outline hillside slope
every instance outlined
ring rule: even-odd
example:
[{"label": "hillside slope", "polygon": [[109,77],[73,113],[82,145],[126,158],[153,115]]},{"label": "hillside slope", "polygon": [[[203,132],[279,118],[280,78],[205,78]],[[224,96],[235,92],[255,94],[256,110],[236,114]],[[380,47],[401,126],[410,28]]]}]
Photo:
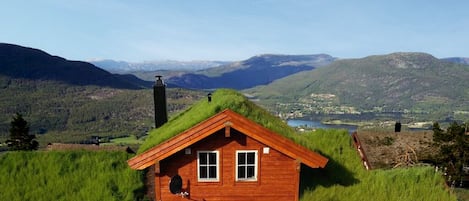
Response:
[{"label": "hillside slope", "polygon": [[193,73],[189,73],[179,76],[171,77],[167,82],[186,88],[206,89],[221,88],[243,89],[250,88],[255,86],[268,84],[273,81],[298,72],[315,69],[314,68],[326,65],[336,59],[326,54],[321,54],[319,55],[264,55],[256,56],[244,61],[236,62],[223,66],[207,69]]},{"label": "hillside slope", "polygon": [[[360,59],[349,59],[339,60],[326,67],[311,71],[299,73],[274,82],[266,86],[262,86],[248,90],[247,92],[260,98],[261,102],[268,99],[270,104],[277,102],[295,102],[314,106],[318,104],[319,99],[329,99],[330,105],[355,107],[357,111],[394,112],[429,113],[438,114],[442,117],[452,115],[456,111],[469,111],[469,66],[441,61],[428,54],[420,53],[394,53],[389,55],[371,56]],[[310,111],[313,113],[318,111]]]},{"label": "hillside slope", "polygon": [[125,89],[139,89],[145,87],[151,86],[151,83],[139,80],[134,76],[127,76],[125,77],[114,75],[89,63],[78,61],[70,61],[60,57],[50,55],[43,51],[37,49],[29,48],[11,44],[0,43],[0,75],[4,75],[13,78],[18,78],[36,80],[49,80],[58,81],[74,85],[89,85],[104,86]]},{"label": "hillside slope", "polygon": [[[40,137],[46,137],[50,133],[60,134],[50,140],[65,142],[77,142],[91,135],[110,136],[143,135],[154,125],[153,98],[153,92],[149,89],[133,90],[94,86],[76,86],[53,81],[47,81],[23,79],[15,79],[0,75],[0,114],[0,142],[7,136],[11,119],[16,112],[21,113],[31,126],[30,134],[40,134]],[[167,90],[168,106],[168,113],[173,114],[183,109],[196,100],[200,99],[206,93],[175,88],[171,88]]]},{"label": "hillside slope", "polygon": [[[142,136],[153,126],[153,104],[152,91],[144,88],[152,86],[153,82],[143,81],[132,75],[114,75],[110,73],[85,62],[69,61],[59,57],[50,55],[40,50],[10,44],[0,43],[0,142],[4,141],[8,135],[11,119],[15,113],[21,113],[25,119],[30,123],[30,134],[39,134],[40,145],[44,146],[49,142],[79,142],[92,135],[107,136],[113,137],[133,135]],[[199,99],[206,93],[177,89],[168,89],[168,109],[171,114],[185,108],[187,104]]]}]

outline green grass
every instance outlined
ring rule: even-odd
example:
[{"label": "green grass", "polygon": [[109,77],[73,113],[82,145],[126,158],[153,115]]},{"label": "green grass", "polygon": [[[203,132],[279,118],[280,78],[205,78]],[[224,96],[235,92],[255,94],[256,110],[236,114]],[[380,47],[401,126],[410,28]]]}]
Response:
[{"label": "green grass", "polygon": [[330,159],[328,164],[325,169],[312,169],[302,166],[300,192],[302,201],[317,201],[332,200],[336,201],[345,200],[367,200],[400,201],[404,200],[415,201],[437,201],[456,200],[456,196],[445,187],[443,176],[439,173],[435,173],[434,168],[425,166],[420,167],[384,170],[378,170],[366,171],[363,167],[357,153],[351,144],[351,139],[349,135],[346,131],[332,130],[320,130],[315,132],[301,135],[308,141],[307,146],[321,150],[321,153]]},{"label": "green grass", "polygon": [[144,191],[144,184],[142,181],[142,172],[134,171],[127,166],[126,161],[131,155],[124,152],[86,151],[52,151],[50,152],[10,152],[0,155],[0,200],[17,201],[48,201],[52,200],[59,201],[73,201],[75,200],[80,201],[84,200],[89,201],[118,201],[129,200],[127,201],[142,199]]},{"label": "green grass", "polygon": [[142,144],[144,141],[141,139],[136,139],[138,138],[134,135],[131,135],[131,136],[119,138],[112,139],[111,138],[110,143],[115,144],[129,145],[132,144]]},{"label": "green grass", "polygon": [[211,102],[209,102],[205,99],[200,100],[185,111],[177,115],[161,127],[151,131],[145,142],[139,149],[138,153],[141,153],[162,142],[176,135],[218,113],[226,109],[230,109],[258,123],[263,126],[292,139],[294,139],[296,135],[295,131],[290,127],[284,123],[279,118],[275,117],[267,111],[263,109],[251,102],[243,95],[233,90],[225,89],[220,89],[213,93]]}]

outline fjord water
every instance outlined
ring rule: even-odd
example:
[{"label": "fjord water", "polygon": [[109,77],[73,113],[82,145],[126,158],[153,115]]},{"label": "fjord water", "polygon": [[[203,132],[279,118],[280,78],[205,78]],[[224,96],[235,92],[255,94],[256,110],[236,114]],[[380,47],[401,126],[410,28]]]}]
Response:
[{"label": "fjord water", "polygon": [[324,124],[319,121],[313,120],[293,119],[289,119],[287,122],[288,125],[292,127],[303,127],[312,128],[335,129],[346,129],[351,133],[357,130],[357,126],[352,125],[338,124]]}]

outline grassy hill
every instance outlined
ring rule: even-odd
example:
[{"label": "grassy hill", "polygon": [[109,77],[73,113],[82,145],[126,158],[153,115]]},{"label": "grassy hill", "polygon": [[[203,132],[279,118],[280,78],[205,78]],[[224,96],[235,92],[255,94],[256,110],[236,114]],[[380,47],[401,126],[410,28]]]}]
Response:
[{"label": "grassy hill", "polygon": [[247,90],[247,92],[259,98],[261,102],[272,108],[279,109],[277,103],[297,103],[297,107],[310,108],[308,112],[327,112],[326,108],[334,111],[345,112],[341,108],[348,107],[350,111],[364,112],[368,111],[381,112],[401,112],[417,114],[424,114],[428,117],[439,118],[453,117],[459,114],[469,114],[469,66],[455,63],[445,62],[423,53],[394,53],[389,55],[371,56],[360,59],[346,59],[335,61],[330,65],[316,70],[299,73],[274,82],[268,85]]},{"label": "grassy hill", "polygon": [[145,193],[142,173],[130,170],[127,166],[125,161],[131,156],[124,152],[88,151],[52,151],[50,152],[11,152],[0,155],[0,190],[1,200],[16,201],[48,201],[52,200],[59,201],[77,200],[96,201],[125,201],[142,200]]}]

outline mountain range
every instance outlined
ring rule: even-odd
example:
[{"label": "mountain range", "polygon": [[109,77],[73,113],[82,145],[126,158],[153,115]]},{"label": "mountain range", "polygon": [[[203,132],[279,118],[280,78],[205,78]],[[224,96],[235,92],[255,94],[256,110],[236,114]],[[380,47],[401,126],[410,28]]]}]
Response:
[{"label": "mountain range", "polygon": [[267,54],[253,57],[243,61],[231,63],[227,65],[202,70],[192,73],[188,73],[178,76],[170,77],[167,82],[184,88],[203,89],[226,88],[241,89],[245,89],[261,85],[265,85],[270,83],[275,80],[303,71],[308,71],[328,64],[337,59],[327,54],[309,55],[279,55]]},{"label": "mountain range", "polygon": [[198,70],[225,65],[232,62],[226,61],[202,61],[204,60],[196,61],[183,61],[167,60],[157,61],[135,62],[118,61],[106,59],[104,60],[93,60],[89,62],[103,69],[113,73],[127,73],[143,71],[148,72],[148,71],[169,70],[190,70],[188,71]]},{"label": "mountain range", "polygon": [[265,85],[277,79],[299,72],[309,70],[329,64],[337,58],[325,54],[311,55],[283,55],[265,54],[252,57],[243,61],[232,62],[212,61],[198,61],[188,62],[168,61],[148,62],[140,63],[118,62],[110,60],[94,61],[95,65],[107,70],[118,73],[123,72],[134,74],[141,79],[148,80],[153,80],[155,75],[163,75],[166,79],[166,83],[184,88],[199,89],[229,88],[240,89],[250,88],[259,85]]},{"label": "mountain range", "polygon": [[[395,53],[387,55],[370,56],[358,59],[338,59],[325,54],[311,55],[258,55],[243,61],[235,62],[201,70],[179,71],[167,70],[163,72],[172,75],[164,78],[169,87],[177,85],[186,88],[219,88],[224,87],[240,89],[273,111],[292,111],[301,109],[313,113],[395,112],[429,114],[433,120],[450,116],[464,115],[469,119],[469,81],[469,65],[462,64],[465,58],[453,59],[438,59],[426,53]],[[151,90],[146,89],[154,83],[142,80],[133,75],[119,75],[110,73],[87,62],[70,61],[37,49],[2,43],[0,47],[0,95],[0,132],[7,133],[10,117],[18,111],[31,121],[33,130],[38,133],[65,132],[106,135],[113,134],[143,133],[152,126],[151,97]],[[168,109],[173,112],[178,111],[205,95],[205,92],[170,88],[168,94]],[[155,73],[140,72],[153,79]]]},{"label": "mountain range", "polygon": [[[245,91],[261,101],[268,102],[274,109],[276,103],[295,103],[295,107],[309,108],[310,113],[334,111],[341,113],[370,111],[379,112],[392,112],[440,114],[439,117],[452,116],[456,113],[469,113],[469,66],[462,64],[444,61],[425,53],[408,53],[403,52],[385,55],[371,56],[359,59],[344,59],[338,60],[323,68],[303,72],[275,81],[269,85],[256,87]],[[310,108],[322,104],[322,108]]]}]

